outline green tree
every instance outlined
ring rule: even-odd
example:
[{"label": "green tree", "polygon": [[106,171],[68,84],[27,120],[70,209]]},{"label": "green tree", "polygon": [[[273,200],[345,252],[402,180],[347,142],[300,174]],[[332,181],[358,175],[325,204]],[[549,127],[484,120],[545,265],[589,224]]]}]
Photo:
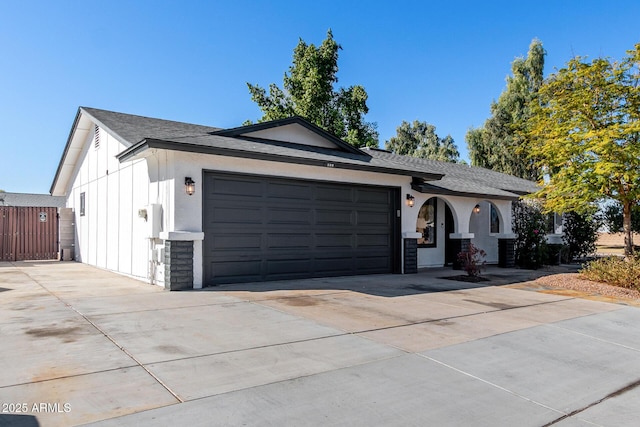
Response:
[{"label": "green tree", "polygon": [[433,125],[415,120],[412,124],[403,121],[400,126],[396,128],[396,135],[385,142],[385,148],[397,154],[442,161],[453,162],[459,162],[459,153],[452,137],[449,135],[441,139],[436,133],[436,129]]},{"label": "green tree", "polygon": [[623,227],[625,235],[625,255],[631,255],[633,251],[631,216],[633,206],[638,204],[640,197],[640,87],[640,43],[621,61],[615,62],[608,59],[598,58],[589,63],[578,57],[571,59],[565,68],[550,76],[539,90],[539,102],[534,104],[528,130],[528,134],[532,141],[530,149],[531,159],[548,174],[543,187],[536,195],[545,198],[546,210],[586,212],[597,202],[609,198],[620,203],[623,211]]},{"label": "green tree", "polygon": [[539,179],[539,170],[534,161],[527,156],[529,142],[526,135],[522,132],[530,115],[530,104],[535,97],[543,81],[544,57],[546,53],[540,41],[535,38],[531,44],[526,58],[517,58],[512,64],[512,76],[508,76],[506,89],[500,96],[497,102],[493,102],[491,106],[491,117],[485,121],[483,128],[469,129],[465,138],[469,149],[469,153],[472,165],[479,166],[527,179],[535,180]]},{"label": "green tree", "polygon": [[[623,224],[624,220],[623,215],[623,209],[620,203],[615,202],[605,206],[602,211],[602,219],[603,225],[607,228],[609,233],[617,233],[623,231]],[[631,227],[633,232],[636,233],[640,232],[640,206],[636,205],[632,207],[631,218]]]},{"label": "green tree", "polygon": [[369,111],[366,103],[368,96],[364,88],[359,85],[344,88],[334,89],[334,85],[338,82],[338,52],[342,47],[333,39],[332,30],[328,30],[326,38],[320,46],[309,44],[300,39],[293,52],[293,62],[283,80],[283,90],[274,83],[269,85],[269,93],[260,86],[247,83],[252,100],[257,103],[263,114],[259,122],[281,119],[297,115],[302,117],[357,147],[367,146],[378,147],[378,135],[375,123],[366,122],[364,117]]}]

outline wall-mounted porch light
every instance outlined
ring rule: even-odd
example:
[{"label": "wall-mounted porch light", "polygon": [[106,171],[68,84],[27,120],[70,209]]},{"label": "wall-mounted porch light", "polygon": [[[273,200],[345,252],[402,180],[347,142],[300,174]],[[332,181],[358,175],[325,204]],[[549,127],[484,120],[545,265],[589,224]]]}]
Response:
[{"label": "wall-mounted porch light", "polygon": [[192,195],[195,193],[195,181],[193,181],[191,177],[185,177],[185,190],[187,194],[191,196]]},{"label": "wall-mounted porch light", "polygon": [[473,209],[473,213],[478,214],[480,213],[480,205],[478,204],[477,203]]},{"label": "wall-mounted porch light", "polygon": [[411,194],[407,194],[406,197],[406,205],[409,207],[413,207],[415,202],[415,198]]}]

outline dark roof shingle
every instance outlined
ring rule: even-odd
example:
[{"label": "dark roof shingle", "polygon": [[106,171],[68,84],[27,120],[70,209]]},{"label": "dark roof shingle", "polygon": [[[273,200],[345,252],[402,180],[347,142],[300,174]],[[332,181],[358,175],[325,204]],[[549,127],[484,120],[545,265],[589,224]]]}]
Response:
[{"label": "dark roof shingle", "polygon": [[128,148],[117,156],[122,161],[133,157],[138,153],[149,148],[155,148],[206,153],[312,165],[344,167],[353,169],[412,176],[420,178],[427,182],[414,186],[418,191],[448,194],[491,197],[512,199],[539,190],[535,183],[512,176],[482,168],[399,155],[378,149],[366,149],[354,152],[269,140],[242,138],[242,128],[232,128],[235,133],[212,127],[152,118],[85,107],[80,107],[80,111],[90,116],[93,121],[110,132]]},{"label": "dark roof shingle", "polygon": [[128,146],[132,145],[146,138],[152,138],[161,139],[173,137],[178,137],[202,135],[221,130],[220,128],[186,123],[127,114],[85,107],[81,107],[81,110],[87,113],[95,119],[101,127],[103,127],[121,138],[121,142]]}]

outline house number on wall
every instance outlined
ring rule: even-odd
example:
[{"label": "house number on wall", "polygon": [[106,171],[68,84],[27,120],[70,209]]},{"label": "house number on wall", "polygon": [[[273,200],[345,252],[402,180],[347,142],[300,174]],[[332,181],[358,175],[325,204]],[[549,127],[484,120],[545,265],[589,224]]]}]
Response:
[{"label": "house number on wall", "polygon": [[47,222],[47,213],[45,212],[40,212],[39,214],[39,218],[40,222]]}]

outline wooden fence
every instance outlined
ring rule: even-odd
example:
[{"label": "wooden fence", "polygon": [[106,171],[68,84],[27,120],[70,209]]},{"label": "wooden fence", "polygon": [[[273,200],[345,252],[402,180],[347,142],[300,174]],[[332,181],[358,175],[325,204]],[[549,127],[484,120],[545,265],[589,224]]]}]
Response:
[{"label": "wooden fence", "polygon": [[58,258],[58,220],[57,207],[14,207],[0,206],[0,261],[13,261],[54,259]]}]

